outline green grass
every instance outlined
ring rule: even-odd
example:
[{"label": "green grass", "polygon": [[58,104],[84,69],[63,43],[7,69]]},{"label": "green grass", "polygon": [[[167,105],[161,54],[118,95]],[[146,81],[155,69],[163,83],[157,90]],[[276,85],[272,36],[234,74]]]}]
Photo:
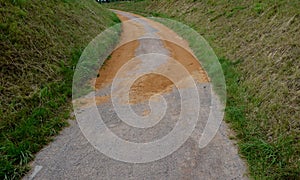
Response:
[{"label": "green grass", "polygon": [[171,18],[187,24],[192,27],[203,36],[210,43],[217,55],[220,59],[226,80],[227,90],[227,104],[225,121],[230,123],[231,128],[235,131],[240,153],[248,162],[250,176],[254,179],[299,179],[300,169],[300,112],[299,108],[300,72],[300,35],[299,31],[300,5],[298,1],[294,0],[288,2],[279,0],[257,1],[239,1],[185,0],[181,1],[169,0],[147,0],[139,2],[124,2],[109,4],[108,7],[137,13],[146,16],[154,16]]},{"label": "green grass", "polygon": [[[241,81],[242,75],[236,68],[237,64],[242,63],[239,61],[233,62],[221,57],[220,61],[222,65],[226,79],[227,89],[227,97],[226,116],[225,120],[230,123],[232,128],[237,132],[237,136],[239,143],[240,152],[247,161],[249,165],[249,169],[253,178],[256,179],[295,179],[299,178],[299,162],[290,163],[297,159],[299,147],[294,145],[298,143],[294,136],[286,134],[283,134],[274,141],[270,142],[265,134],[264,130],[260,127],[261,125],[246,118],[246,114],[251,113],[252,109],[251,110],[247,104],[250,100],[251,103],[261,102],[262,101],[255,98],[250,98],[246,101],[247,95],[247,86]],[[258,119],[266,121],[266,113],[256,114]]]},{"label": "green grass", "polygon": [[[0,47],[1,51],[0,60],[0,173],[0,179],[20,179],[29,169],[28,163],[34,158],[34,154],[39,151],[42,147],[51,141],[53,136],[59,133],[62,128],[68,125],[67,121],[70,117],[72,90],[72,85],[74,70],[84,48],[91,40],[106,28],[118,22],[118,18],[112,13],[102,7],[92,0],[85,1],[77,0],[62,0],[58,1],[54,0],[45,1],[23,0],[0,0],[0,10],[1,14],[0,19]],[[116,42],[117,38],[112,40]]]}]

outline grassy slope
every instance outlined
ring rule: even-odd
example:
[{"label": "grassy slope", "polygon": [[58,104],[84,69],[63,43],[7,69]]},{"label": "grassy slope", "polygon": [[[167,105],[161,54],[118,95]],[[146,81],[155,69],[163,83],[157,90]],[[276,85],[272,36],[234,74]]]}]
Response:
[{"label": "grassy slope", "polygon": [[121,9],[147,15],[170,17],[186,23],[195,29],[208,40],[220,58],[226,77],[228,92],[228,101],[226,113],[226,121],[231,123],[232,128],[236,131],[241,154],[247,159],[251,176],[258,179],[299,179],[300,169],[300,113],[299,109],[300,83],[300,10],[300,3],[296,0],[286,2],[278,0],[258,1],[219,1],[207,0],[203,1],[195,0],[185,0],[181,1],[171,0],[157,0],[147,1],[136,2],[126,2],[109,5],[117,9]]},{"label": "grassy slope", "polygon": [[9,178],[20,178],[28,169],[27,165],[33,158],[35,153],[51,140],[52,136],[58,133],[61,128],[67,125],[67,120],[69,116],[73,71],[81,52],[88,42],[107,27],[118,21],[117,17],[113,14],[99,5],[94,0],[50,0],[46,1],[24,0],[0,0],[0,40],[0,47],[1,51],[0,60],[0,173],[0,179]]}]

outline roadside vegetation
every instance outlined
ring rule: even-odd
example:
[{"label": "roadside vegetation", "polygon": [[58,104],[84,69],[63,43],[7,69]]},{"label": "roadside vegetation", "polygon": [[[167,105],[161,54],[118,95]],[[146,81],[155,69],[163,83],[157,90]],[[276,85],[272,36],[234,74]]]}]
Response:
[{"label": "roadside vegetation", "polygon": [[155,16],[175,19],[192,27],[202,35],[208,41],[215,51],[222,65],[226,79],[227,89],[227,103],[225,120],[230,123],[231,127],[236,133],[240,153],[248,163],[250,176],[255,179],[300,179],[300,173],[300,65],[300,4],[297,0],[285,1],[278,0],[258,1],[242,1],[236,0],[232,1],[192,0],[177,1],[173,0],[147,0],[136,2],[122,2],[106,4],[108,7],[132,12],[146,16]]},{"label": "roadside vegetation", "polygon": [[83,49],[92,39],[107,27],[119,22],[118,18],[111,12],[107,10],[93,0],[50,0],[46,1],[26,0],[0,0],[0,47],[1,51],[0,60],[0,179],[20,179],[29,169],[28,163],[34,158],[34,154],[39,151],[42,147],[51,141],[53,136],[59,133],[59,130],[68,125],[67,121],[70,117],[72,89],[72,80],[75,67]]}]

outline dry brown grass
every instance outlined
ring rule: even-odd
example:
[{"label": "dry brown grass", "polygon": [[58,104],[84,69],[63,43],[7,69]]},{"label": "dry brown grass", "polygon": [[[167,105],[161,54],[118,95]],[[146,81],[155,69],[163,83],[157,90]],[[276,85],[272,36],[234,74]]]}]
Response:
[{"label": "dry brown grass", "polygon": [[27,164],[34,158],[34,154],[50,141],[52,136],[58,133],[61,128],[67,125],[66,121],[69,117],[70,101],[72,94],[72,84],[73,72],[82,50],[92,39],[107,27],[113,24],[118,18],[110,12],[99,5],[93,0],[58,0],[41,1],[31,0],[0,0],[0,108],[0,179],[19,179],[28,169]]},{"label": "dry brown grass", "polygon": [[[112,5],[112,7],[136,12],[140,14],[174,18],[191,26],[207,39],[219,57],[231,60],[229,70],[224,66],[225,75],[228,81],[228,99],[229,103],[226,118],[237,132],[240,143],[241,152],[248,161],[250,172],[253,177],[261,179],[299,178],[300,170],[300,97],[300,4],[297,0],[285,1],[274,0],[262,1],[242,1],[184,0],[180,1],[172,0],[154,0],[135,3],[121,3]],[[230,76],[235,71],[238,75]]]}]

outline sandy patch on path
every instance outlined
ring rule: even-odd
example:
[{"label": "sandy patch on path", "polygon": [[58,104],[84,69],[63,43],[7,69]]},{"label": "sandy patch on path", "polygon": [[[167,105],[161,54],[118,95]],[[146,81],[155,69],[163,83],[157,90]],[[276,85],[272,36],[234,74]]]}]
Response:
[{"label": "sandy patch on path", "polygon": [[111,84],[119,69],[130,60],[135,57],[135,49],[139,46],[139,42],[136,40],[137,41],[132,41],[126,44],[125,44],[117,49],[112,53],[110,58],[105,61],[105,62],[102,66],[99,71],[99,76],[96,80],[95,84],[95,88],[98,89],[105,87],[107,85]]},{"label": "sandy patch on path", "polygon": [[208,76],[204,69],[201,66],[199,62],[191,53],[188,49],[183,48],[177,44],[174,43],[169,41],[163,41],[165,46],[171,53],[171,57],[175,60],[182,64],[192,76],[196,81],[201,83],[208,82],[210,81]]},{"label": "sandy patch on path", "polygon": [[[161,24],[140,16],[134,15],[143,19],[152,26],[158,30],[157,34],[162,40],[165,47],[171,53],[171,57],[183,65],[194,79],[199,82],[210,82],[206,72],[204,71],[199,62],[193,55],[192,51],[189,47],[188,43],[180,37],[173,31]],[[151,96],[168,92],[174,87],[174,83],[167,78],[163,76],[155,74],[148,74],[137,79],[131,87],[129,94],[130,99],[129,103],[133,104],[143,102],[149,100]],[[99,76],[96,80],[95,87],[97,89],[103,88],[103,87],[112,83],[113,79],[120,68],[128,61],[135,57],[135,52],[139,45],[139,41],[135,40],[125,44],[118,48],[112,53],[111,58],[106,61],[99,71]],[[123,23],[123,30],[121,36],[121,44],[128,41],[142,37],[145,33],[144,26],[133,21],[128,21],[129,19],[121,15],[117,15]],[[167,63],[158,68],[163,71],[171,71],[168,73],[179,73],[174,70],[173,71],[169,63]],[[187,78],[183,76],[177,81]]]},{"label": "sandy patch on path", "polygon": [[174,83],[167,78],[161,75],[157,74],[147,74],[137,79],[131,87],[129,94],[130,104],[135,104],[137,103],[146,101],[150,99],[153,95],[160,94],[168,92],[172,89]]},{"label": "sandy patch on path", "polygon": [[[116,50],[112,52],[111,57],[106,60],[100,69],[97,77],[95,83],[95,89],[99,89],[111,83],[116,74],[121,67],[130,60],[135,57],[135,51],[139,46],[139,41],[136,40],[143,35],[145,31],[144,30],[143,26],[139,24],[132,21],[127,21],[130,20],[126,17],[119,15],[118,14],[119,19],[123,22],[122,26],[122,30],[120,42],[121,46],[119,46]],[[131,40],[134,39],[134,41]]]}]

